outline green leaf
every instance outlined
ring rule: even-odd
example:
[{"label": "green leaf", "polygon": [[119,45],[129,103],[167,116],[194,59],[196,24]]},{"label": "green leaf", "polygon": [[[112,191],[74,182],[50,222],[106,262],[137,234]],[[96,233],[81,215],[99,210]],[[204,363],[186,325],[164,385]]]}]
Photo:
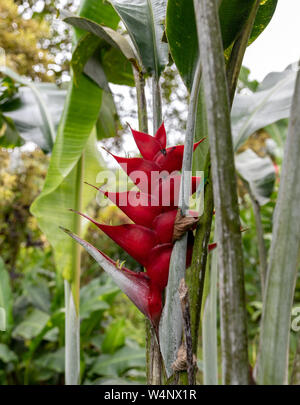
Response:
[{"label": "green leaf", "polygon": [[120,19],[118,15],[114,10],[112,6],[105,0],[86,0],[81,2],[81,6],[78,13],[82,17],[84,17],[97,23],[111,28],[116,29],[118,25]]},{"label": "green leaf", "polygon": [[126,38],[118,32],[108,27],[102,26],[93,21],[83,17],[73,15],[68,12],[64,11],[62,13],[64,21],[76,27],[86,31],[103,40],[101,44],[105,43],[119,50],[126,58],[137,66],[137,62],[135,53],[133,49]]},{"label": "green leaf", "polygon": [[[77,177],[77,163],[82,153],[85,153],[84,166],[84,180],[90,183],[94,183],[97,175],[103,164],[97,148],[95,133],[86,138],[98,116],[99,101],[92,92],[88,93],[90,81],[82,76],[83,81],[87,83],[87,87],[73,88],[70,105],[77,108],[71,108],[66,112],[64,131],[58,132],[58,141],[55,145],[45,183],[42,193],[35,201],[31,207],[31,211],[36,217],[41,228],[54,248],[57,267],[62,273],[65,278],[71,280],[73,276],[73,265],[74,245],[64,233],[59,230],[59,225],[74,228],[75,214],[68,211],[76,205]],[[86,186],[83,195],[83,210],[96,194],[92,188]],[[99,97],[102,90],[97,86]],[[75,130],[78,137],[72,137]],[[88,122],[89,116],[93,122]],[[78,97],[82,93],[82,100]],[[77,111],[81,111],[82,115],[78,114]],[[85,120],[80,118],[84,116]]]},{"label": "green leaf", "polygon": [[63,373],[65,369],[64,360],[65,350],[63,347],[54,352],[48,353],[47,353],[41,356],[35,360],[34,365],[42,369],[50,370],[57,373]]},{"label": "green leaf", "polygon": [[26,354],[26,358],[31,358],[39,346],[43,339],[47,340],[46,338],[47,334],[48,334],[52,333],[58,329],[62,329],[65,317],[65,313],[63,309],[59,309],[59,310],[53,313],[47,322],[37,335],[32,339],[29,346],[28,351]]},{"label": "green leaf", "polygon": [[97,375],[117,377],[122,375],[126,370],[133,368],[145,368],[145,349],[138,347],[128,347],[126,346],[115,352],[113,355],[105,354],[101,355],[95,362],[90,371],[89,374],[90,375],[98,374]]},{"label": "green leaf", "polygon": [[15,339],[20,338],[26,340],[30,340],[37,336],[42,330],[46,325],[50,318],[48,314],[37,309],[34,309],[21,323],[17,325],[13,331],[12,335]]},{"label": "green leaf", "polygon": [[233,103],[231,117],[233,141],[235,150],[237,150],[247,139],[251,135],[256,131],[283,118],[289,117],[293,92],[295,83],[296,73],[293,69],[289,68],[281,72],[275,72],[268,74],[261,84],[258,87],[256,92],[252,94],[237,94]]},{"label": "green leaf", "polygon": [[239,173],[249,184],[252,192],[258,202],[261,206],[265,204],[269,201],[274,188],[275,180],[275,169],[272,161],[269,156],[261,157],[256,154],[252,149],[248,149],[243,152],[235,155],[235,161],[236,169]]},{"label": "green leaf", "polygon": [[44,139],[43,138],[44,145],[43,149],[49,151],[51,150],[55,139],[55,131],[54,124],[51,117],[50,113],[40,93],[35,85],[26,78],[19,75],[15,72],[9,68],[4,66],[0,66],[0,72],[10,77],[21,84],[30,88],[34,96],[36,102],[39,108],[39,110],[42,120],[43,124],[41,128]]},{"label": "green leaf", "polygon": [[271,20],[275,11],[278,1],[279,0],[262,0],[261,3],[257,13],[252,32],[250,36],[249,43],[250,44],[262,33],[267,26]]},{"label": "green leaf", "polygon": [[116,350],[125,345],[125,319],[120,319],[110,325],[105,335],[101,348],[103,353],[111,354],[115,353]]},{"label": "green leaf", "polygon": [[[94,53],[100,44],[101,40],[92,34],[88,33],[80,38],[74,50],[72,56],[71,65],[74,74],[73,79],[75,83],[80,80],[80,76],[84,70],[84,68],[87,62]],[[108,89],[107,81],[105,75],[102,79],[103,81],[100,87],[106,90]]]},{"label": "green leaf", "polygon": [[109,308],[109,305],[103,300],[102,296],[104,289],[99,280],[95,279],[85,286],[81,288],[80,297],[80,316],[81,320],[89,318],[93,313],[100,310],[104,310]]},{"label": "green leaf", "polygon": [[50,294],[48,283],[47,281],[40,278],[39,277],[36,283],[32,280],[25,283],[24,288],[24,294],[32,305],[42,311],[49,313],[50,307],[50,303],[51,299]]},{"label": "green leaf", "polygon": [[83,71],[99,85],[100,87],[109,92],[107,81],[117,84],[123,84],[133,86],[134,82],[132,68],[132,63],[136,66],[138,65],[133,51],[127,40],[119,33],[107,27],[102,27],[91,21],[75,16],[65,19],[68,22],[77,22],[76,26],[86,27],[82,22],[87,23],[87,28],[92,27],[94,29],[88,29],[88,33],[81,37],[73,53],[71,64],[74,72],[74,78],[76,82]]},{"label": "green leaf", "polygon": [[9,330],[12,326],[13,322],[13,315],[12,311],[13,307],[13,299],[11,287],[10,282],[10,277],[8,272],[5,267],[4,260],[0,256],[0,308],[2,313],[0,313],[0,331],[5,331]]},{"label": "green leaf", "polygon": [[163,41],[164,24],[167,0],[137,0],[133,1],[123,0],[109,0],[123,21],[134,44],[137,52],[142,63],[147,72],[159,76],[168,62],[168,45]]},{"label": "green leaf", "polygon": [[99,116],[96,125],[97,138],[100,139],[112,137],[117,136],[118,130],[120,126],[120,123],[115,103],[113,97],[111,93],[103,92],[101,106]]},{"label": "green leaf", "polygon": [[[167,8],[166,31],[172,57],[185,84],[190,91],[199,54],[193,0],[169,0]],[[219,14],[224,50],[230,47],[236,39],[248,17],[253,5],[254,0],[222,0],[221,5],[219,10]],[[251,36],[251,42],[253,42],[261,32],[265,29],[272,17],[276,7],[277,0],[266,0],[260,6],[254,23],[254,27]]]},{"label": "green leaf", "polygon": [[185,84],[189,90],[191,89],[199,53],[198,48],[197,30],[196,29],[194,9],[193,0],[168,0],[167,6],[166,25],[166,33],[172,57],[181,76]]},{"label": "green leaf", "polygon": [[118,49],[112,47],[111,49],[104,53],[101,59],[103,65],[103,69],[106,75],[108,82],[121,85],[134,86],[134,82],[132,66],[124,56]]},{"label": "green leaf", "polygon": [[7,345],[0,343],[0,361],[4,362],[5,363],[16,362],[18,359],[17,355],[12,351],[11,351]]},{"label": "green leaf", "polygon": [[0,145],[5,148],[13,148],[17,146],[22,146],[24,143],[13,121],[10,117],[3,115],[1,111],[0,112]]}]

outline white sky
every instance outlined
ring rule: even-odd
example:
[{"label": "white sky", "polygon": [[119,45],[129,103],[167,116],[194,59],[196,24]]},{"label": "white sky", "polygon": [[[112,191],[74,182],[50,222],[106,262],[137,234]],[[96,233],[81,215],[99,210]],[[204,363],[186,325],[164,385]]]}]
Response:
[{"label": "white sky", "polygon": [[270,71],[282,71],[291,63],[296,62],[300,57],[300,0],[278,0],[278,4],[275,13],[269,25],[253,44],[247,49],[243,63],[243,65],[249,68],[251,72],[251,78],[256,79],[261,81]]}]

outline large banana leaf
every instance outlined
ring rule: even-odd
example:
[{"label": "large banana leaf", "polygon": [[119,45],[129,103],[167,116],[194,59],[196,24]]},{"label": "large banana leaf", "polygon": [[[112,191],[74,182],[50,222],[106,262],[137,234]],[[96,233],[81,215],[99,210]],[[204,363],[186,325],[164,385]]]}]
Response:
[{"label": "large banana leaf", "polygon": [[168,45],[163,41],[164,25],[167,1],[165,0],[109,0],[123,21],[134,44],[140,59],[144,67],[149,74],[155,74],[158,78],[168,61]]},{"label": "large banana leaf", "polygon": [[[190,91],[199,54],[193,0],[168,0],[166,23],[166,32],[172,57],[185,84]],[[255,0],[223,0],[220,7],[219,14],[224,50],[230,47],[239,34],[243,25],[247,19]],[[268,24],[272,17],[277,4],[277,0],[265,0],[260,6],[255,21],[250,40],[252,42],[258,37]]]},{"label": "large banana leaf", "polygon": [[264,205],[268,202],[273,191],[275,180],[275,168],[273,162],[269,156],[261,157],[256,154],[253,150],[249,149],[239,154],[235,154],[235,165],[238,172],[249,184],[250,187],[253,194],[260,205]]},{"label": "large banana leaf", "polygon": [[247,139],[251,135],[256,131],[283,118],[289,117],[292,99],[296,76],[296,71],[290,67],[282,72],[274,72],[269,74],[258,87],[256,92],[252,94],[237,94],[234,100],[231,117],[233,141],[235,150],[237,150]]},{"label": "large banana leaf", "polygon": [[[82,74],[76,84],[72,80],[67,96],[65,107],[53,151],[49,168],[43,190],[41,194],[32,205],[31,210],[36,217],[41,228],[54,248],[57,266],[67,280],[72,281],[75,244],[64,233],[58,230],[59,224],[73,230],[76,222],[75,215],[67,210],[73,208],[77,205],[80,183],[78,169],[78,164],[84,151],[85,154],[84,165],[84,180],[94,183],[98,172],[102,166],[95,142],[95,135],[91,135],[92,130],[97,121],[101,105],[102,91],[98,85]],[[83,2],[80,13],[96,21],[115,29],[119,20],[115,17],[115,13],[111,6],[101,1],[89,0]],[[93,191],[86,189],[83,194],[83,208],[87,205],[91,198],[95,195]]]},{"label": "large banana leaf", "polygon": [[110,82],[117,84],[133,86],[134,82],[131,63],[138,68],[139,64],[133,49],[125,37],[118,32],[108,27],[102,26],[93,21],[86,18],[74,15],[64,10],[61,14],[64,21],[77,28],[87,31],[87,34],[82,36],[78,42],[76,48],[73,53],[71,64],[74,72],[75,78],[84,71],[90,77],[102,88],[109,91],[106,85],[106,79]]}]

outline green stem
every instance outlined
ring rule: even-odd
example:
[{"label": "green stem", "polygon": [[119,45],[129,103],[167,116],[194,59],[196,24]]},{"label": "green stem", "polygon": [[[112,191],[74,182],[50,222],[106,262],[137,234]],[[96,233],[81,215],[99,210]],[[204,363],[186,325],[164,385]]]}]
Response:
[{"label": "green stem", "polygon": [[155,74],[152,79],[152,98],[153,118],[153,135],[155,134],[162,122],[162,108],[161,93],[159,81],[159,76],[158,78]]},{"label": "green stem", "polygon": [[[204,385],[218,385],[218,355],[217,322],[217,295],[218,273],[218,252],[216,250],[212,252],[210,260],[211,264],[210,268],[209,287],[208,295],[203,303],[204,307],[203,309],[202,328],[203,350],[203,379]],[[205,282],[205,290],[206,288],[208,278],[206,275]],[[214,233],[216,236],[217,231],[215,226]],[[207,263],[207,267],[209,268],[209,263]]]},{"label": "green stem", "polygon": [[[79,310],[80,288],[81,256],[81,248],[79,244],[74,241],[73,256],[73,270],[71,282],[65,280],[65,353],[65,381],[66,385],[78,385],[80,382],[80,319]],[[82,155],[77,164],[77,182],[75,191],[77,196],[76,205],[76,211],[81,211],[82,205],[82,188],[84,164],[84,155]],[[74,231],[79,237],[81,234],[81,216],[74,214]]]},{"label": "green stem", "polygon": [[139,72],[134,66],[133,68],[133,72],[135,81],[136,93],[137,97],[138,117],[139,125],[139,129],[141,132],[148,133],[148,124],[147,107],[145,93],[145,80],[142,72]]},{"label": "green stem", "polygon": [[[199,330],[204,283],[206,270],[207,254],[207,250],[210,237],[213,212],[213,191],[212,180],[209,167],[209,177],[205,187],[204,202],[204,212],[198,223],[195,237],[192,261],[190,272],[190,289],[191,311],[191,321],[193,345],[193,352],[197,354]],[[211,160],[208,154],[208,162]]]},{"label": "green stem", "polygon": [[[161,384],[162,374],[161,356],[159,346],[156,340],[155,333],[149,321],[146,320],[145,330],[146,332],[146,371],[147,383],[150,385],[157,385]],[[148,133],[148,123],[147,106],[145,94],[145,81],[142,73],[133,68],[137,98],[137,104],[139,125],[139,129],[141,132]],[[153,77],[153,92],[152,96],[153,108],[153,131],[156,132],[161,122],[161,100],[159,83],[159,79]]]},{"label": "green stem", "polygon": [[[172,251],[170,262],[168,284],[166,290],[166,298],[159,329],[160,337],[160,344],[168,378],[173,372],[172,365],[176,359],[182,338],[182,318],[178,290],[180,280],[185,277],[187,238],[187,232],[180,240],[176,241]],[[196,117],[201,77],[201,64],[199,59],[196,70],[190,100],[185,140],[179,200],[179,206],[183,216],[186,216],[189,208],[189,201],[191,181],[191,175],[193,151],[193,145],[195,129]]]},{"label": "green stem", "polygon": [[212,166],[213,192],[216,211],[216,220],[218,232],[218,239],[220,282],[221,330],[222,350],[223,380],[224,384],[248,384],[248,365],[247,334],[242,247],[233,151],[230,116],[230,105],[227,86],[220,26],[217,5],[215,0],[194,0],[198,33],[199,47],[202,60],[204,93],[205,92]]}]

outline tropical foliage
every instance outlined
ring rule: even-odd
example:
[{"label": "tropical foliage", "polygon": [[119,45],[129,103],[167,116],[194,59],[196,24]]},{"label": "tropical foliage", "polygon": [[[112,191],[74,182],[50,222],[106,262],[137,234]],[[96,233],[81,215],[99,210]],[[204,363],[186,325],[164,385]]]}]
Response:
[{"label": "tropical foliage", "polygon": [[[0,384],[221,384],[299,384],[299,277],[300,223],[299,110],[300,78],[297,65],[288,66],[283,72],[270,73],[261,83],[249,79],[249,69],[242,66],[245,50],[267,27],[276,9],[277,1],[205,0],[82,0],[76,12],[76,2],[70,1],[63,10],[61,1],[25,2],[11,0],[0,6],[7,29],[1,38],[0,137],[0,274]],[[129,141],[126,136],[130,130],[135,142],[134,156],[127,156]],[[198,212],[191,204],[190,194],[196,196]],[[109,190],[111,176],[115,179],[116,190]],[[59,20],[54,18],[54,9],[59,9]],[[132,127],[123,124],[131,117]]]}]

